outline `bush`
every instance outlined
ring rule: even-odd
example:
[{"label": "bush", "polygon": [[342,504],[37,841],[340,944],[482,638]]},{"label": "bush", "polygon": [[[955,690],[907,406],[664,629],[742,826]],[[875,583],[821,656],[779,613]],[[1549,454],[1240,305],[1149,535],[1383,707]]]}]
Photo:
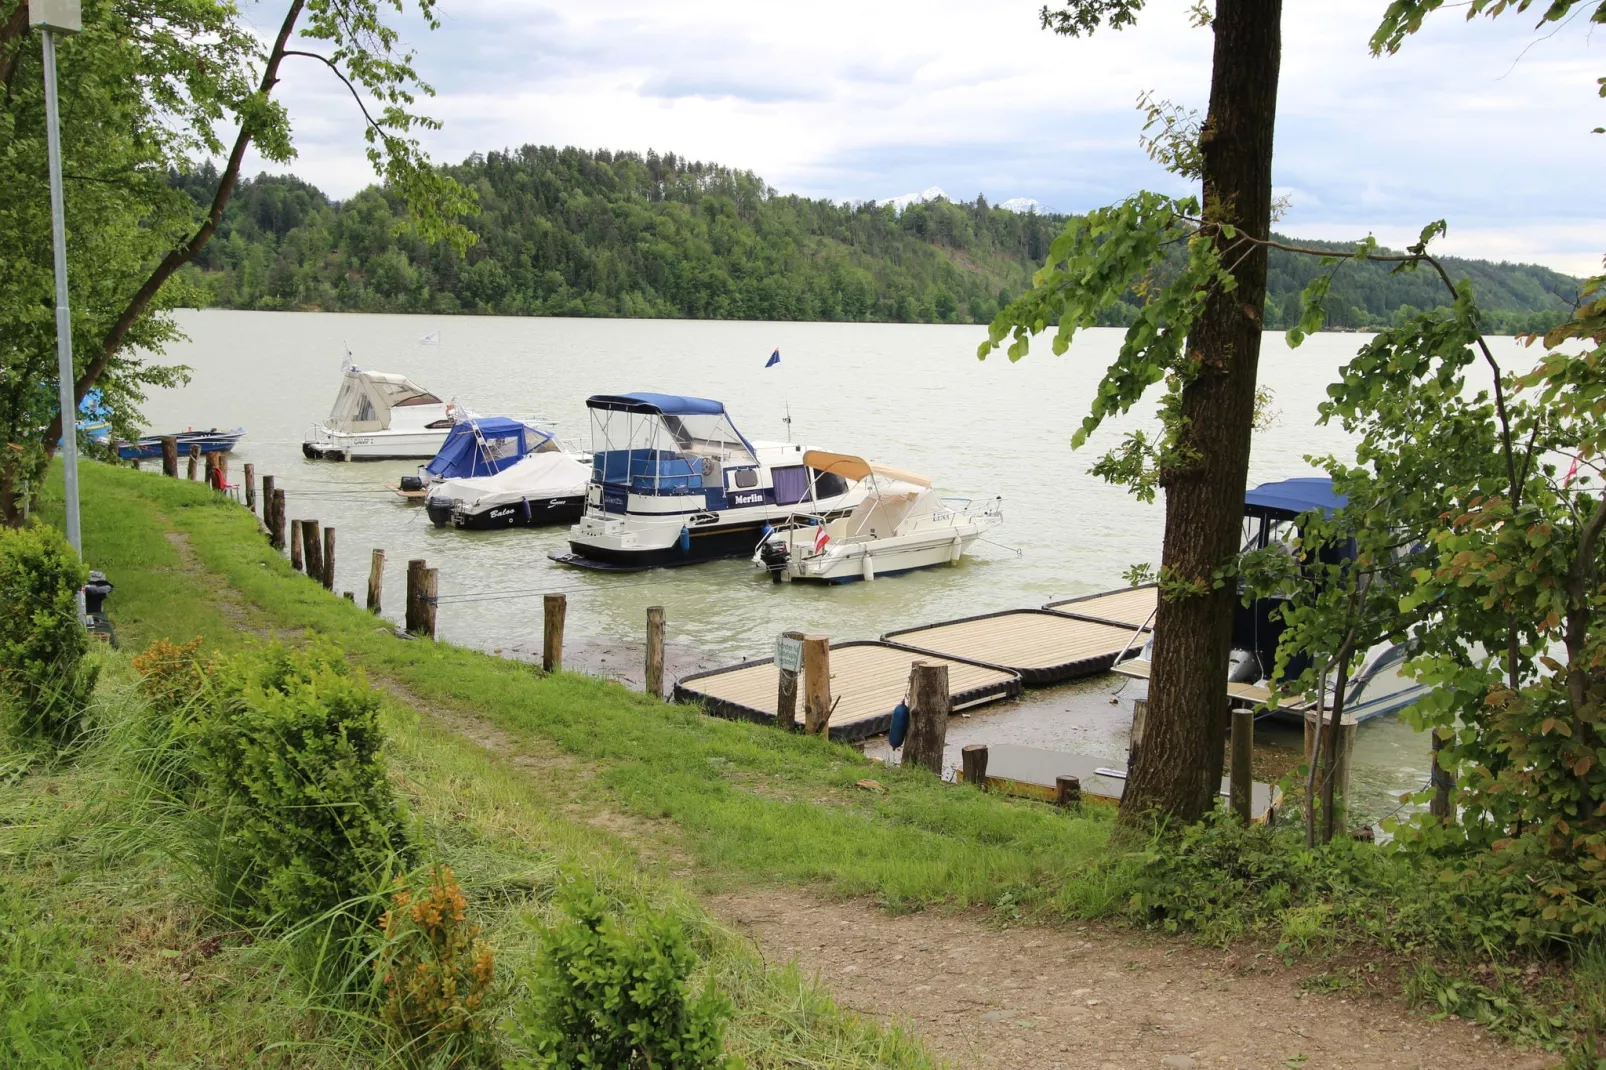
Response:
[{"label": "bush", "polygon": [[199,808],[214,824],[210,861],[226,913],[243,923],[296,925],[355,902],[371,922],[395,871],[404,866],[407,854],[402,815],[389,785],[381,752],[380,700],[360,672],[349,671],[337,650],[298,652],[276,645],[265,652],[220,666],[214,678],[214,695],[194,724],[194,762],[200,781]]},{"label": "bush", "polygon": [[203,639],[199,636],[187,643],[177,644],[161,637],[132,659],[133,666],[140,675],[138,691],[157,713],[170,717],[193,706],[207,689],[214,666],[210,660],[203,660],[200,654]]},{"label": "bush", "polygon": [[11,727],[22,736],[62,744],[76,735],[97,676],[97,667],[87,656],[89,638],[77,612],[77,591],[88,579],[88,570],[61,534],[53,528],[37,523],[23,529],[0,529],[0,700],[14,707]]},{"label": "bush", "polygon": [[375,965],[384,986],[383,1018],[419,1052],[433,1056],[444,1054],[452,1064],[491,1050],[485,1011],[492,984],[494,960],[491,948],[479,938],[479,928],[467,920],[466,903],[451,868],[444,866],[431,867],[427,886],[420,894],[405,885],[395,893],[380,926],[385,940]]},{"label": "bush", "polygon": [[546,932],[543,953],[535,969],[524,977],[531,996],[516,1014],[510,1030],[527,1050],[515,1066],[548,1070],[587,1068],[675,1070],[712,1070],[740,1065],[723,1054],[723,1036],[731,1005],[708,981],[694,998],[688,978],[698,964],[681,923],[670,915],[637,910],[624,917],[612,913],[602,895],[588,881],[574,881],[561,894],[560,905],[567,917]]}]

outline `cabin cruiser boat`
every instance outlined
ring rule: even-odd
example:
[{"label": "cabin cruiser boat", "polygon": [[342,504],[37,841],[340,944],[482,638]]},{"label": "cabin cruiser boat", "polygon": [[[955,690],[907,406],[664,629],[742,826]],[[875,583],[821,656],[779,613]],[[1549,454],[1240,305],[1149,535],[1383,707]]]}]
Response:
[{"label": "cabin cruiser boat", "polygon": [[328,419],[312,428],[303,443],[303,454],[310,459],[362,460],[432,458],[440,450],[454,424],[455,406],[447,403],[403,375],[371,371],[348,365],[344,372],[341,387]]},{"label": "cabin cruiser boat", "polygon": [[1002,522],[1000,497],[976,503],[939,499],[927,477],[869,462],[855,456],[810,450],[803,455],[803,465],[810,471],[835,475],[865,488],[866,495],[849,514],[833,520],[803,510],[791,515],[764,538],[753,555],[753,564],[778,583],[785,579],[839,583],[958,562],[973,540]]},{"label": "cabin cruiser boat", "polygon": [[552,434],[517,419],[502,417],[466,417],[454,425],[439,453],[411,480],[426,490],[425,508],[434,525],[476,530],[575,523],[583,513],[590,468],[584,461],[564,451]]},{"label": "cabin cruiser boat", "polygon": [[198,446],[202,453],[229,453],[246,434],[244,429],[221,430],[214,428],[203,431],[188,430],[176,432],[169,436],[155,435],[143,436],[135,442],[121,442],[117,444],[118,457],[123,460],[160,459],[163,455],[162,441],[164,437],[175,437],[179,456],[187,456],[192,446]]},{"label": "cabin cruiser boat", "polygon": [[696,563],[724,557],[749,555],[764,537],[764,528],[790,516],[806,501],[812,514],[831,521],[852,511],[865,496],[865,490],[832,473],[807,468],[802,445],[750,441],[735,428],[722,403],[714,400],[653,393],[593,396],[586,402],[592,419],[593,460],[584,516],[570,531],[570,552],[551,555],[559,562],[594,569],[631,570]]},{"label": "cabin cruiser boat", "polygon": [[[1285,679],[1297,679],[1310,664],[1310,652],[1300,652],[1290,659],[1282,677],[1275,673],[1276,656],[1283,629],[1280,609],[1288,600],[1269,596],[1235,608],[1228,697],[1241,703],[1263,704]],[[1301,516],[1318,510],[1329,516],[1347,503],[1345,497],[1335,493],[1328,477],[1306,477],[1266,483],[1246,492],[1242,549],[1246,551],[1280,545],[1295,554]],[[1357,723],[1401,710],[1423,697],[1427,687],[1401,673],[1409,652],[1406,645],[1384,641],[1368,650],[1347,684],[1343,707],[1344,721]],[[1139,658],[1119,663],[1114,671],[1147,680],[1153,641]],[[1333,564],[1355,555],[1353,539],[1348,544],[1322,549],[1323,560]],[[1313,701],[1280,704],[1274,716],[1303,718],[1304,710],[1315,706]],[[1336,680],[1329,679],[1322,700],[1324,710],[1334,708]]]}]

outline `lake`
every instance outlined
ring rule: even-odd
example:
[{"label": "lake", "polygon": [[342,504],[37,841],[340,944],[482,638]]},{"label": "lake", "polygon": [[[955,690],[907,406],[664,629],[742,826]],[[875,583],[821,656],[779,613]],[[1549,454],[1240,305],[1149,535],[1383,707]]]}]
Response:
[{"label": "lake", "polygon": [[[519,656],[539,655],[543,592],[568,595],[567,643],[574,666],[638,681],[646,606],[666,606],[672,673],[769,655],[775,634],[795,628],[840,640],[871,638],[893,629],[1118,587],[1134,562],[1158,563],[1164,512],[1086,474],[1098,454],[1152,418],[1152,408],[1101,428],[1087,447],[1073,453],[1069,444],[1122,337],[1115,329],[1087,331],[1064,357],[1054,357],[1045,338],[1024,361],[974,356],[986,329],[974,326],[556,319],[205,311],[178,314],[189,340],[172,346],[164,359],[193,368],[189,386],[154,394],[145,407],[151,430],[241,426],[249,431],[230,464],[236,478],[244,461],[277,478],[291,518],[315,519],[338,530],[336,590],[364,591],[371,547],[387,550],[386,616],[399,616],[406,560],[423,556],[440,571],[439,638]],[[547,554],[567,547],[564,529],[471,533],[432,527],[420,508],[403,503],[383,487],[415,469],[413,462],[334,463],[306,461],[299,448],[308,427],[328,414],[348,351],[354,364],[409,377],[479,414],[531,416],[577,446],[589,447],[588,395],[646,390],[719,398],[748,438],[778,440],[792,439],[927,474],[943,494],[1004,498],[1005,522],[988,543],[978,542],[960,565],[835,587],[770,583],[744,559],[620,576],[555,565]],[[1273,391],[1274,421],[1254,438],[1250,483],[1314,473],[1306,455],[1347,451],[1344,431],[1315,423],[1326,383],[1366,337],[1332,332],[1290,351],[1280,334],[1266,335],[1260,380]],[[1124,761],[1131,704],[1113,676],[1045,692],[956,721],[949,742],[1024,742]],[[1391,720],[1362,727],[1355,756],[1357,803],[1383,813],[1425,777],[1427,748],[1421,737]],[[776,347],[781,364],[764,367]]]}]

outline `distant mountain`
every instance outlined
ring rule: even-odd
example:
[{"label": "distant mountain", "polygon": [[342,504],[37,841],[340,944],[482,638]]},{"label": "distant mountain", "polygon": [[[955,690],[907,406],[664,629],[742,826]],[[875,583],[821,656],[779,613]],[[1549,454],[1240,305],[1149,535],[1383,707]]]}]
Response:
[{"label": "distant mountain", "polygon": [[[401,206],[393,192],[371,187],[340,203],[294,177],[262,176],[242,183],[216,236],[187,271],[216,307],[565,316],[983,323],[1026,287],[1067,218],[1023,197],[999,206],[950,200],[939,187],[878,203],[843,204],[779,194],[756,175],[682,157],[529,146],[472,157],[445,170],[477,194],[482,213],[468,222],[479,241],[464,254],[422,241],[401,226]],[[1451,258],[1444,263],[1456,277],[1470,277],[1495,333],[1542,328],[1563,318],[1579,283],[1547,268]],[[1425,272],[1393,275],[1384,264],[1341,266],[1328,299],[1332,327],[1363,328],[1443,303],[1442,288]],[[1300,291],[1322,268],[1314,258],[1272,251],[1264,323],[1275,330],[1292,324]],[[217,175],[209,169],[170,178],[201,205],[210,203]],[[1104,315],[1105,326],[1130,323],[1138,297]]]},{"label": "distant mountain", "polygon": [[1002,202],[996,207],[1019,213],[1035,213],[1041,215],[1055,215],[1059,214],[1055,209],[1034,199],[1022,197],[1015,197]]}]

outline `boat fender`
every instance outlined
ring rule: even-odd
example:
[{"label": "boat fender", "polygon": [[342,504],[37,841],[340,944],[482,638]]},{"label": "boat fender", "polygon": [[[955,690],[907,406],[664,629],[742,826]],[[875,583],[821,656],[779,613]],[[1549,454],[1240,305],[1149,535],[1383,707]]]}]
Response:
[{"label": "boat fender", "polygon": [[863,555],[862,568],[862,576],[865,581],[872,581],[875,579],[875,567],[873,558],[867,548]]},{"label": "boat fender", "polygon": [[689,553],[691,548],[691,538],[689,528],[683,525],[678,541],[679,550],[683,553]]},{"label": "boat fender", "polygon": [[951,542],[950,557],[950,564],[958,564],[963,554],[963,543],[961,538],[956,534]]},{"label": "boat fender", "polygon": [[527,524],[531,522],[532,518],[532,512],[529,500],[526,496],[525,498],[521,498],[521,514],[523,521]]},{"label": "boat fender", "polygon": [[899,749],[903,744],[907,735],[909,720],[909,708],[906,702],[900,702],[894,709],[891,716],[891,723],[889,733],[889,743],[892,749]]}]

